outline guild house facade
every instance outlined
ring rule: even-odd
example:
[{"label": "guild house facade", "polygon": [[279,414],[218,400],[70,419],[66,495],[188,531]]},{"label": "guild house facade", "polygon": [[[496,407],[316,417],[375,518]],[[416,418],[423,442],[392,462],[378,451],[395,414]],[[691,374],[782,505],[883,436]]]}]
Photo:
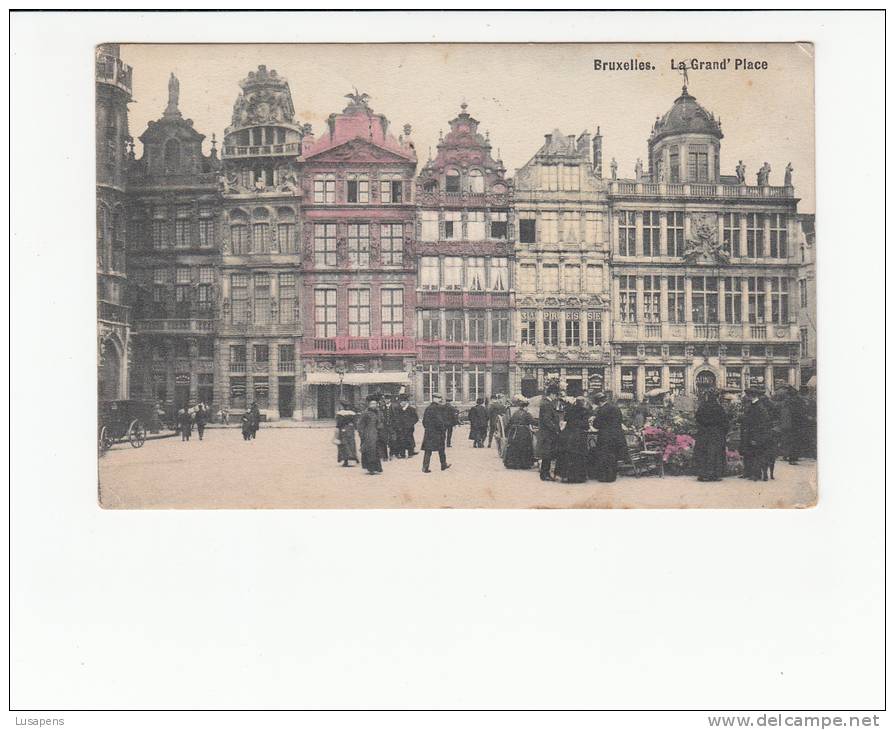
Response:
[{"label": "guild house facade", "polygon": [[341,397],[357,402],[373,391],[407,391],[419,403],[438,391],[464,405],[498,393],[534,395],[556,380],[570,393],[607,389],[628,400],[660,389],[690,395],[705,386],[773,389],[815,374],[814,217],[798,214],[790,166],[773,174],[766,162],[749,181],[741,161],[733,174],[722,174],[721,123],[684,88],[667,113],[656,119],[648,140],[645,166],[638,159],[633,178],[620,178],[614,158],[604,178],[603,137],[585,132],[573,137],[554,130],[512,180],[464,103],[420,172],[409,123],[397,135],[367,95],[354,90],[342,112],[330,115],[319,136],[296,118],[289,82],[274,70],[260,65],[243,79],[219,150],[215,134],[209,142],[181,112],[180,82],[171,74],[166,108],[140,135],[141,157],[135,158],[127,117],[132,72],[112,44],[96,49],[98,380],[101,399],[132,398],[160,402],[169,413],[201,401],[238,414],[256,402],[269,420],[331,418]]},{"label": "guild house facade", "polygon": [[516,247],[516,368],[518,375],[514,390],[528,397],[544,390],[545,381],[557,382],[572,395],[605,388],[610,360],[609,333],[609,309],[608,202],[602,174],[602,139],[598,130],[593,140],[588,132],[567,136],[557,130],[545,136],[545,142],[532,159],[514,177],[515,206],[518,229]]},{"label": "guild house facade", "polygon": [[799,264],[795,247],[800,229],[789,167],[782,185],[771,185],[767,162],[750,185],[742,162],[736,165],[736,175],[721,175],[721,123],[689,94],[685,85],[670,109],[654,123],[648,142],[646,172],[638,159],[634,179],[617,179],[615,163],[609,184],[612,296],[612,390],[624,398],[639,398],[651,391],[667,388],[679,394],[692,394],[702,387],[773,389],[785,384],[799,385],[799,334],[795,296]]},{"label": "guild house facade", "polygon": [[464,102],[458,115],[449,122],[450,131],[438,141],[436,158],[427,160],[416,181],[418,288],[416,398],[428,401],[434,391],[467,405],[495,393],[509,393],[514,376],[513,287],[512,275],[515,235],[512,183],[506,179],[502,161],[493,157],[489,135],[478,131],[479,122],[468,113]]}]

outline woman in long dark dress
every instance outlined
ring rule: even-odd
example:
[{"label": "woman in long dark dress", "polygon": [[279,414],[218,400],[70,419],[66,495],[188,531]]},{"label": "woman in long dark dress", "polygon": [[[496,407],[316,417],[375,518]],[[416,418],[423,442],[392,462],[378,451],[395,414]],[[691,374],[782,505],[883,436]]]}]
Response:
[{"label": "woman in long dark dress", "polygon": [[712,389],[701,393],[700,403],[695,416],[697,430],[694,448],[694,460],[699,481],[719,481],[723,478],[726,464],[726,438],[729,427],[729,418],[723,407],[719,402],[719,393]]},{"label": "woman in long dark dress", "polygon": [[617,475],[617,461],[622,460],[627,460],[627,445],[622,428],[622,418],[620,409],[612,401],[607,393],[598,394],[596,401],[599,405],[593,419],[593,425],[598,431],[596,446],[593,453],[594,463],[594,472],[598,481],[603,482],[615,482]]},{"label": "woman in long dark dress", "polygon": [[379,409],[379,404],[375,397],[369,395],[367,408],[357,421],[357,430],[360,436],[361,456],[361,464],[368,474],[373,475],[383,473],[379,445],[382,436],[385,432],[385,424]]},{"label": "woman in long dark dress", "polygon": [[562,480],[567,483],[583,483],[587,481],[587,433],[591,416],[590,410],[586,406],[583,398],[577,398],[575,404],[565,409],[565,426],[560,436]]},{"label": "woman in long dark dress", "polygon": [[528,400],[523,398],[516,398],[512,404],[518,408],[510,417],[507,427],[507,446],[504,456],[504,464],[507,469],[531,469],[535,461],[532,427],[537,424],[537,419],[527,410]]},{"label": "woman in long dark dress", "polygon": [[356,433],[355,424],[358,415],[347,401],[340,401],[340,410],[336,412],[336,424],[338,445],[337,458],[343,467],[350,467],[349,461],[358,462],[355,433]]}]

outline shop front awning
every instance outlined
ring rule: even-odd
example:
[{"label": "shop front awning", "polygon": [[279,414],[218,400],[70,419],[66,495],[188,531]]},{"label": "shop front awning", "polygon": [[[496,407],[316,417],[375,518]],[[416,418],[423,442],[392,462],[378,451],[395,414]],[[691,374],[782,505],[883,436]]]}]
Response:
[{"label": "shop front awning", "polygon": [[[342,384],[347,385],[380,384],[390,384],[409,385],[410,381],[406,372],[380,372],[376,373],[345,373],[341,380]],[[306,383],[314,385],[332,384],[337,386],[340,382],[339,374],[329,371],[307,373]]]}]

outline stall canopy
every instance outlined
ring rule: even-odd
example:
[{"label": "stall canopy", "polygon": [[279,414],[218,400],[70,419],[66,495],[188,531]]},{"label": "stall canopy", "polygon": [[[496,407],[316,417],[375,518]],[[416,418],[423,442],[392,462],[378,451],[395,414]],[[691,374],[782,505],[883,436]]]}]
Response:
[{"label": "stall canopy", "polygon": [[[409,378],[406,372],[381,372],[377,373],[345,373],[341,380],[341,384],[348,385],[379,384],[392,384],[409,385]],[[340,381],[339,374],[332,372],[325,371],[307,373],[306,380],[307,384],[331,384],[338,385]]]}]

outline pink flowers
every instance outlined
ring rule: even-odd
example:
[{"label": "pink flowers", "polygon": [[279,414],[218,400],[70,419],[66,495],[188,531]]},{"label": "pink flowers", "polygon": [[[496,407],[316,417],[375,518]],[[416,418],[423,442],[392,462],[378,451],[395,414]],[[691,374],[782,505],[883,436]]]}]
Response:
[{"label": "pink flowers", "polygon": [[672,460],[684,462],[692,455],[692,449],[695,443],[693,437],[687,434],[675,434],[668,430],[652,426],[643,428],[644,440],[648,450],[663,451],[663,461],[667,463]]}]

